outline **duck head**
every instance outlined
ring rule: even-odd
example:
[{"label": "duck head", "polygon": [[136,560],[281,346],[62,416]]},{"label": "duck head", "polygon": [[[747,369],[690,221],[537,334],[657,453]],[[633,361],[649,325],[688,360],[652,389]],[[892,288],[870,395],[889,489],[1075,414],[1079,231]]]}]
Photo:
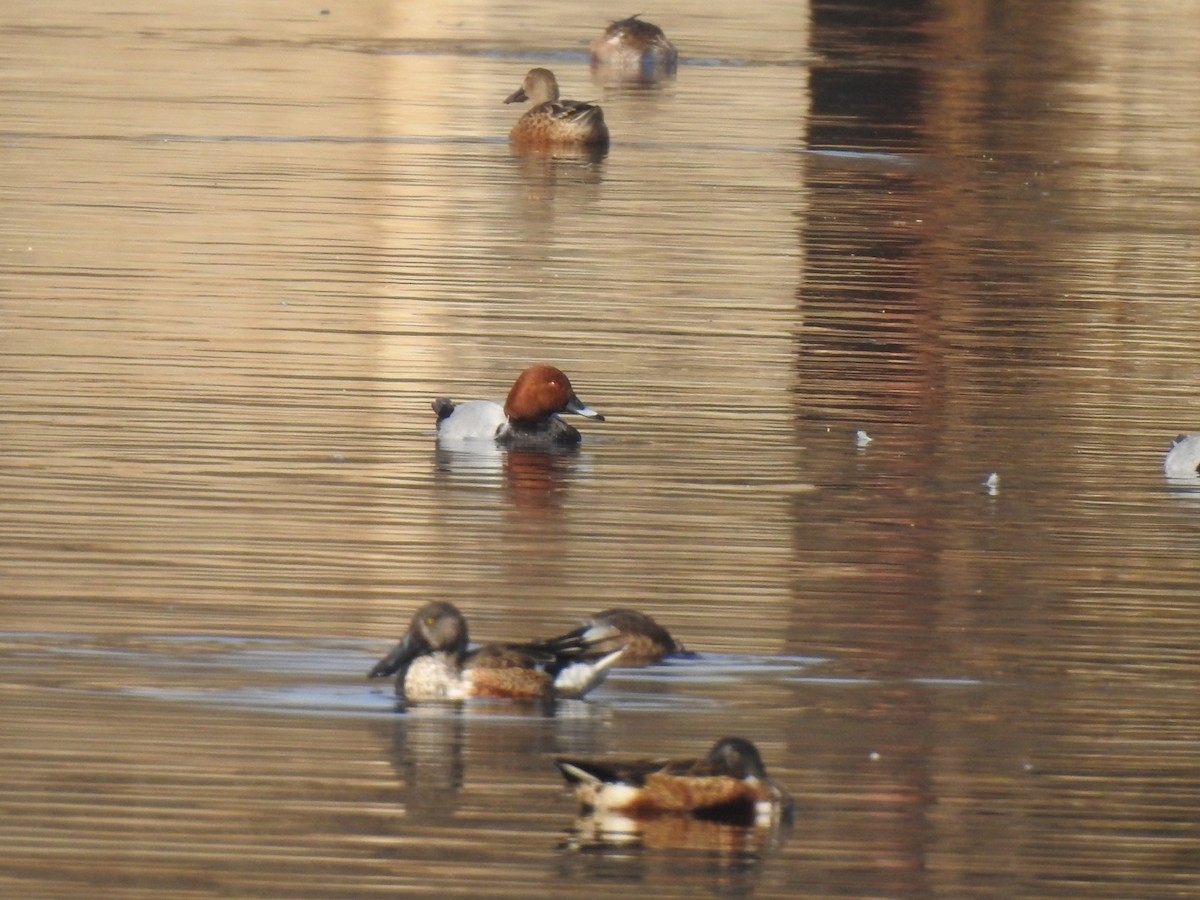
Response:
[{"label": "duck head", "polygon": [[443,652],[461,656],[465,654],[468,646],[468,634],[466,620],[458,609],[452,603],[435,601],[423,605],[414,613],[406,633],[393,650],[370,671],[370,677],[379,677],[391,675],[404,669],[420,656]]},{"label": "duck head", "polygon": [[542,421],[557,413],[566,412],[576,414],[604,422],[604,416],[583,404],[576,395],[568,378],[561,370],[551,365],[539,364],[530,367],[523,371],[510,390],[504,405],[504,412],[510,421],[517,423],[534,423]]},{"label": "duck head", "polygon": [[506,104],[517,102],[532,101],[535,106],[545,102],[551,102],[559,99],[559,87],[555,76],[549,69],[538,67],[529,70],[524,79],[522,86],[505,99]]}]

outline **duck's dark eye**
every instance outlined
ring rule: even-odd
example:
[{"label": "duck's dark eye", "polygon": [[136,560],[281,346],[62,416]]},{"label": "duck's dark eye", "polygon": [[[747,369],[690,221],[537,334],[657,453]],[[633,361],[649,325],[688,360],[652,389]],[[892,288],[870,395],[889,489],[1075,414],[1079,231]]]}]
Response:
[{"label": "duck's dark eye", "polygon": [[437,622],[436,617],[427,617],[424,622],[427,626],[431,626]]}]

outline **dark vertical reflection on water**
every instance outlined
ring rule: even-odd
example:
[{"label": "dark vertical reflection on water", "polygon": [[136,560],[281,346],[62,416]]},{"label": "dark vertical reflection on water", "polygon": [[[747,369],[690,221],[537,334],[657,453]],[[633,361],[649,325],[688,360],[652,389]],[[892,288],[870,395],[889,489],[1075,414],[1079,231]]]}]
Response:
[{"label": "dark vertical reflection on water", "polygon": [[[1196,276],[1151,266],[1126,271],[1127,283],[1109,290],[1078,261],[1080,234],[1098,227],[1087,191],[1092,114],[1063,96],[1091,77],[1068,8],[1005,3],[986,20],[927,4],[815,4],[813,47],[824,59],[812,72],[808,146],[822,150],[806,169],[807,204],[800,217],[805,257],[798,297],[803,319],[797,334],[797,412],[810,445],[811,478],[823,491],[797,500],[796,547],[801,566],[795,640],[826,648],[851,668],[883,673],[971,673],[1008,684],[979,707],[964,703],[950,718],[920,689],[879,691],[876,711],[897,732],[877,735],[890,796],[909,800],[879,818],[895,855],[897,881],[873,886],[912,895],[1008,890],[1017,895],[1169,895],[1196,881],[1193,823],[1184,809],[1200,792],[1182,759],[1199,730],[1196,705],[1171,699],[1198,671],[1195,643],[1170,641],[1171,623],[1196,620],[1189,590],[1157,592],[1159,566],[1136,549],[1181,527],[1195,545],[1195,525],[1162,508],[1153,457],[1134,475],[1129,452],[1147,413],[1137,395],[1121,410],[1109,398],[1131,389],[1127,368],[1094,350],[1096,321],[1153,335],[1158,305],[1135,312],[1123,294],[1169,297]],[[817,567],[858,560],[834,590]],[[853,456],[844,450],[857,427],[877,438]],[[999,469],[999,494],[987,497],[978,482]],[[1164,239],[1177,243],[1190,226],[1176,219]],[[814,722],[807,721],[792,743],[813,743]],[[1142,585],[1143,598],[1125,597],[1124,578]],[[1111,165],[1136,171],[1136,156],[1124,155]]]}]

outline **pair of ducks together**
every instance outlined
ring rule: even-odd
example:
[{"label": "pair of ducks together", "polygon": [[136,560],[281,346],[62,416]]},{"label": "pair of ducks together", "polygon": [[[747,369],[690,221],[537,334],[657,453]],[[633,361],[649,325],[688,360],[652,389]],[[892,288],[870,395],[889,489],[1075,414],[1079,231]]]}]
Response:
[{"label": "pair of ducks together", "polygon": [[[609,144],[609,133],[600,107],[591,103],[560,99],[558,81],[549,69],[539,67],[529,70],[521,87],[506,98],[505,103],[532,101],[533,107],[521,117],[510,132],[510,142],[519,150],[573,147],[603,149]],[[674,72],[677,62],[677,51],[659,27],[641,20],[636,15],[610,24],[605,33],[592,42],[590,52],[593,66],[615,74],[622,80],[651,81],[662,75]]]},{"label": "pair of ducks together", "polygon": [[[603,681],[611,667],[650,665],[670,656],[691,655],[648,615],[629,609],[609,609],[588,619],[580,627],[549,640],[520,643],[491,643],[470,649],[466,619],[452,603],[436,601],[425,604],[414,613],[404,637],[370,670],[369,677],[396,676],[396,690],[407,702],[460,701],[472,698],[530,700],[582,697]],[[769,779],[757,748],[745,738],[729,737],[718,740],[703,759],[613,760],[556,756],[555,763],[585,808],[602,813],[616,813],[631,817],[682,814],[744,826],[773,825],[791,818],[792,803],[785,789]]]}]

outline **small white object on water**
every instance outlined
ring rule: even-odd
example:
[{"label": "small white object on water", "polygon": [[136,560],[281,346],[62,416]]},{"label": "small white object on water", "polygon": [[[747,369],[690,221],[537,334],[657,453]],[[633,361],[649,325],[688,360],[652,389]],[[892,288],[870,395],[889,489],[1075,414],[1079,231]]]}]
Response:
[{"label": "small white object on water", "polygon": [[878,761],[882,757],[878,751],[872,751],[867,755],[871,761]]},{"label": "small white object on water", "polygon": [[856,445],[860,448],[865,448],[873,439],[863,430],[858,430],[856,433]]},{"label": "small white object on water", "polygon": [[986,488],[989,495],[993,496],[998,495],[1000,478],[997,472],[992,472],[982,483]]},{"label": "small white object on water", "polygon": [[1165,475],[1169,478],[1177,479],[1195,479],[1200,477],[1200,435],[1179,435],[1173,442],[1164,460],[1163,466]]}]

